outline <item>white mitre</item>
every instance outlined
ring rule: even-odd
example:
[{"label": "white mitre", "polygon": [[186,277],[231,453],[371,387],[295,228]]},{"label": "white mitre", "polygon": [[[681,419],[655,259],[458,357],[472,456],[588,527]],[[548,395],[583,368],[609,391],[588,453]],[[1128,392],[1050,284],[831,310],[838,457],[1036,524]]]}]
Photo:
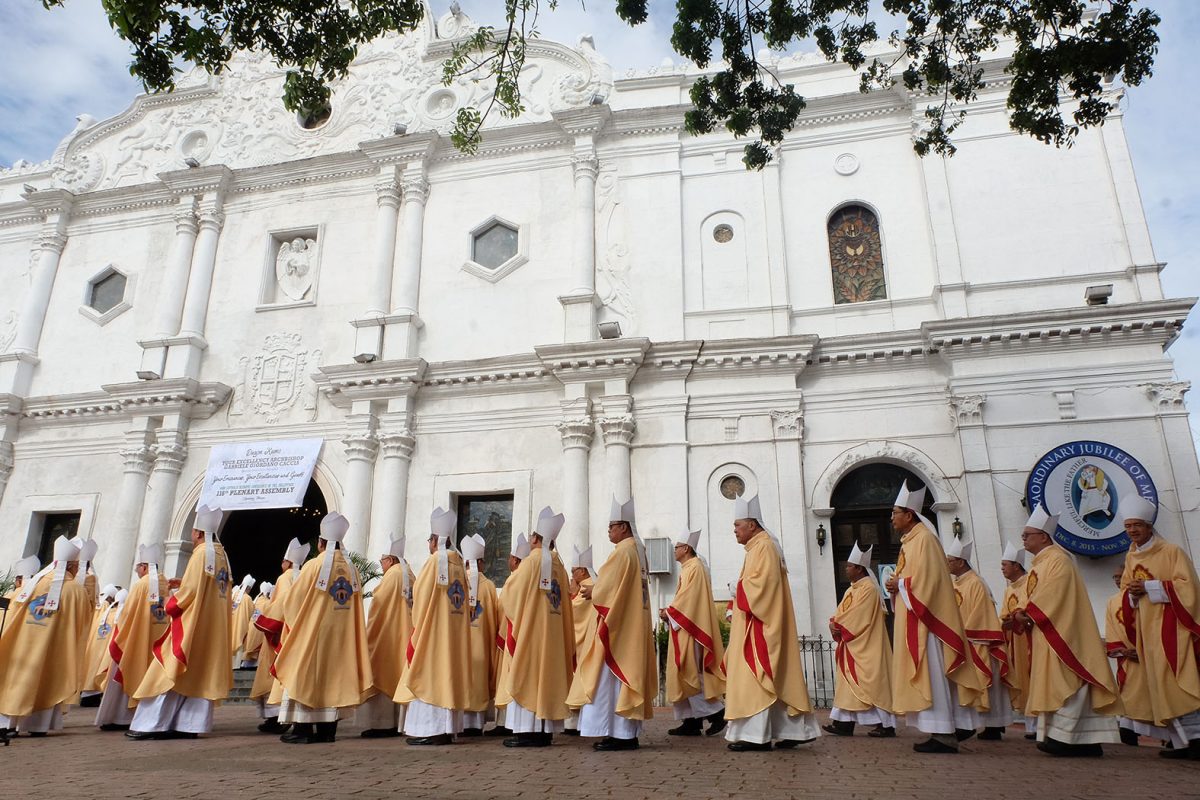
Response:
[{"label": "white mitre", "polygon": [[968,542],[954,536],[947,545],[945,551],[946,557],[959,558],[965,561],[970,562],[973,549],[973,542]]},{"label": "white mitre", "polygon": [[1039,530],[1051,535],[1057,530],[1059,515],[1049,513],[1044,506],[1039,504],[1034,510],[1023,527]]},{"label": "white mitre", "polygon": [[1139,495],[1120,497],[1119,506],[1122,516],[1122,522],[1133,520],[1142,521],[1152,526],[1157,516],[1158,509],[1156,504]]}]

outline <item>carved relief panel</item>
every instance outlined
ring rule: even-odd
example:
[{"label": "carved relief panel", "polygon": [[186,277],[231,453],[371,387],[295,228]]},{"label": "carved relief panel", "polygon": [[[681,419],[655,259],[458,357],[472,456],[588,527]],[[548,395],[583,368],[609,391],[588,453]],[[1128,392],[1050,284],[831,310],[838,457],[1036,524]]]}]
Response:
[{"label": "carved relief panel", "polygon": [[228,417],[256,417],[271,425],[286,418],[290,421],[314,421],[317,414],[317,387],[310,375],[321,363],[321,350],[306,348],[299,333],[281,333],[266,335],[262,348],[256,353],[242,357],[239,361],[239,376],[229,406]]},{"label": "carved relief panel", "polygon": [[263,272],[259,310],[300,305],[313,305],[316,301],[316,283],[320,262],[320,231],[318,227],[272,232],[269,237],[267,254]]}]

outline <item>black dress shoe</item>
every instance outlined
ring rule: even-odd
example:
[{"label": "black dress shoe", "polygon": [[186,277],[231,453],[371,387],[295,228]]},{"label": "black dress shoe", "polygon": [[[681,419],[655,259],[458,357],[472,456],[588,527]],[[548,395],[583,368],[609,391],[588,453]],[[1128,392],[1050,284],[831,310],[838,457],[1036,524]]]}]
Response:
[{"label": "black dress shoe", "polygon": [[706,736],[712,736],[716,735],[724,730],[727,724],[725,717],[725,710],[723,708],[705,719],[710,723],[705,733]]},{"label": "black dress shoe", "polygon": [[548,734],[530,733],[519,733],[511,737],[504,739],[503,746],[513,748],[530,747],[549,747],[552,743]]},{"label": "black dress shoe", "polygon": [[821,728],[828,733],[837,736],[853,736],[855,723],[850,721],[840,721],[834,720]]},{"label": "black dress shoe", "polygon": [[507,727],[501,726],[496,726],[483,733],[483,736],[488,737],[511,736],[513,735],[513,731]]},{"label": "black dress shoe", "polygon": [[689,718],[683,720],[682,724],[668,731],[668,734],[674,736],[701,736],[703,733],[702,720],[699,718]]},{"label": "black dress shoe", "polygon": [[1159,751],[1158,755],[1163,758],[1175,760],[1195,760],[1200,758],[1200,748],[1196,747],[1191,741],[1188,746],[1180,748],[1163,749]]},{"label": "black dress shoe", "polygon": [[130,726],[126,724],[107,723],[99,726],[99,730],[104,732],[127,731]]},{"label": "black dress shoe", "polygon": [[314,743],[318,740],[315,735],[307,735],[287,734],[280,737],[281,742],[288,744],[303,744],[305,745]]},{"label": "black dress shoe", "polygon": [[406,738],[406,743],[411,746],[435,746],[450,745],[454,743],[451,734],[440,734],[435,736],[423,737],[410,737]]},{"label": "black dress shoe", "polygon": [[930,738],[924,742],[918,743],[913,745],[913,751],[921,753],[940,753],[955,754],[959,752],[957,748],[938,741],[936,739]]},{"label": "black dress shoe", "polygon": [[727,749],[736,752],[770,751],[773,745],[769,742],[761,743],[757,743],[742,741],[735,741],[727,744]]},{"label": "black dress shoe", "polygon": [[978,734],[978,738],[981,740],[998,741],[1002,740],[1003,736],[1004,728],[1000,727],[985,727],[984,731]]},{"label": "black dress shoe", "polygon": [[639,742],[637,737],[625,739],[625,738],[606,737],[593,744],[593,749],[597,751],[617,751],[634,750],[639,749]]},{"label": "black dress shoe", "polygon": [[1139,735],[1132,728],[1120,727],[1119,732],[1121,742],[1126,745],[1135,747],[1139,746]]},{"label": "black dress shoe", "polygon": [[793,749],[802,744],[807,744],[815,741],[815,736],[814,738],[802,740],[788,739],[778,740],[774,745],[776,749]]},{"label": "black dress shoe", "polygon": [[954,734],[956,739],[960,742],[968,740],[976,735],[977,731],[973,729],[956,729]]},{"label": "black dress shoe", "polygon": [[458,735],[461,737],[479,737],[483,736],[483,732],[481,728],[464,728]]},{"label": "black dress shoe", "polygon": [[1092,758],[1103,757],[1103,750],[1101,744],[1098,743],[1094,744],[1084,744],[1072,745],[1072,757],[1079,757]]},{"label": "black dress shoe", "polygon": [[569,736],[573,736],[577,737],[580,736],[580,731],[577,729],[564,729],[563,734]]},{"label": "black dress shoe", "polygon": [[164,733],[147,731],[125,731],[124,736],[132,740],[138,741],[159,740],[165,738]]},{"label": "black dress shoe", "polygon": [[387,738],[398,737],[402,733],[397,729],[389,728],[383,729],[368,729],[361,732],[359,737],[366,738]]},{"label": "black dress shoe", "polygon": [[28,732],[26,735],[32,738],[38,738],[45,737],[48,733],[44,731],[37,731],[35,732]]},{"label": "black dress shoe", "polygon": [[199,734],[170,730],[161,735],[161,738],[166,739],[197,739]]},{"label": "black dress shoe", "polygon": [[874,727],[867,735],[873,738],[894,738],[896,735],[895,727],[887,727],[880,724]]},{"label": "black dress shoe", "polygon": [[281,734],[286,733],[289,729],[291,725],[278,723],[278,717],[271,717],[266,719],[256,727],[258,731],[265,734]]},{"label": "black dress shoe", "polygon": [[1023,737],[1027,740],[1036,740],[1037,734],[1035,733],[1026,733]]},{"label": "black dress shoe", "polygon": [[280,741],[284,743],[293,744],[307,743],[307,740],[315,734],[314,726],[310,723],[297,723],[292,725],[290,732],[280,736]]},{"label": "black dress shoe", "polygon": [[1037,747],[1038,750],[1053,756],[1064,757],[1068,755],[1069,746],[1064,743],[1048,737],[1042,741],[1038,742]]}]

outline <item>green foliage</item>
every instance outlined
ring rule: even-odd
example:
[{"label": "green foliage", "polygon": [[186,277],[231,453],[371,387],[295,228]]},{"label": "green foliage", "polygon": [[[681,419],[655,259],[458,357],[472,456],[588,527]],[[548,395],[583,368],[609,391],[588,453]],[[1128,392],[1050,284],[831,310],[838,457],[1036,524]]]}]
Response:
[{"label": "green foliage", "polygon": [[2,596],[15,588],[16,582],[16,574],[10,569],[0,576],[0,596]]},{"label": "green foliage", "polygon": [[[811,40],[826,59],[859,70],[861,91],[899,88],[929,103],[913,146],[919,154],[953,154],[951,135],[964,119],[964,109],[989,82],[1010,81],[1007,100],[1012,128],[1057,146],[1069,146],[1081,129],[1101,124],[1117,103],[1109,83],[1118,75],[1129,86],[1150,77],[1158,45],[1158,15],[1130,0],[677,0],[671,42],[676,51],[698,66],[715,70],[695,81],[685,122],[688,131],[701,135],[722,126],[737,137],[756,137],[744,147],[747,167],[762,168],[805,108],[805,99],[758,58],[763,47],[777,52]],[[170,91],[181,63],[194,64],[219,74],[236,51],[263,50],[286,70],[283,104],[313,123],[329,113],[330,83],[346,76],[360,45],[388,33],[412,31],[421,22],[425,4],[418,0],[101,0],[114,30],[133,47],[131,71],[151,91]],[[487,107],[459,111],[451,138],[455,146],[469,153],[478,148],[483,121],[493,109],[510,118],[522,113],[520,76],[541,8],[555,9],[558,0],[504,0],[505,26],[483,27],[454,47],[443,68],[446,84],[463,77],[491,84]],[[881,59],[867,54],[882,39],[875,19],[881,12],[902,23],[885,38],[896,54]],[[649,0],[616,0],[616,14],[632,26],[647,21]],[[1006,76],[985,74],[982,60],[999,47],[1013,49]],[[47,9],[66,0],[41,0]]]},{"label": "green foliage", "polygon": [[[382,571],[378,562],[370,559],[358,553],[346,550],[344,553],[346,557],[358,573],[361,586],[365,586],[369,582],[382,576]],[[369,597],[371,593],[367,592],[363,597]]]}]

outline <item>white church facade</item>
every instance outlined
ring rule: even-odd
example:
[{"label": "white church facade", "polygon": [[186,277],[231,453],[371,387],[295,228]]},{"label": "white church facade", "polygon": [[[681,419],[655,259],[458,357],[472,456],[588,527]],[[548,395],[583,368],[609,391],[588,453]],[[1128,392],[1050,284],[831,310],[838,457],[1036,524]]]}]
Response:
[{"label": "white church facade", "polygon": [[[783,58],[773,66],[809,100],[799,123],[760,173],[743,168],[740,141],[725,133],[693,138],[682,127],[694,71],[674,66],[616,76],[586,36],[576,46],[531,42],[523,116],[489,122],[476,155],[456,151],[447,134],[457,108],[487,102],[485,84],[440,82],[440,62],[473,23],[449,13],[412,34],[371,43],[335,90],[328,119],[300,120],[280,106],[281,73],[265,60],[239,59],[224,76],[189,75],[172,94],[138,97],[122,115],[98,122],[85,116],[48,162],[0,170],[0,566],[39,551],[57,530],[74,530],[101,543],[97,564],[105,580],[127,580],[137,543],[164,542],[171,573],[178,572],[212,447],[222,444],[323,439],[304,509],[231,514],[227,547],[275,570],[287,537],[328,509],[349,517],[348,548],[375,557],[404,532],[410,561],[421,563],[433,507],[457,508],[461,523],[489,531],[489,556],[507,554],[507,535],[529,530],[544,504],[566,513],[561,549],[592,544],[602,562],[611,497],[635,497],[639,530],[657,556],[661,541],[696,527],[721,599],[743,556],[732,535],[733,496],[755,493],[787,559],[801,633],[820,634],[837,603],[841,565],[857,537],[885,564],[899,545],[885,521],[900,480],[923,483],[941,535],[974,540],[977,566],[999,597],[1002,542],[1018,540],[1031,491],[1091,521],[1098,555],[1117,549],[1120,491],[1133,487],[1159,499],[1158,530],[1193,553],[1200,545],[1200,476],[1179,381],[1167,352],[1195,300],[1164,297],[1119,113],[1067,151],[1048,148],[1007,129],[1003,60],[985,63],[990,83],[957,135],[957,156],[917,158],[911,144],[925,104],[901,91],[860,94],[852,72],[809,55]],[[1099,608],[1109,590],[1110,556],[1079,559]],[[657,560],[656,605],[673,592],[671,564]]]}]

